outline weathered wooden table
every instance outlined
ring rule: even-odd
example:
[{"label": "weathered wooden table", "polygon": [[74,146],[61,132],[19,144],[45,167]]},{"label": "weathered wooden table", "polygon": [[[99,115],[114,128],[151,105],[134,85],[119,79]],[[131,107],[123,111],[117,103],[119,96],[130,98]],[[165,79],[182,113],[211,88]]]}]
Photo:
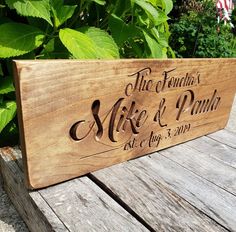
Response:
[{"label": "weathered wooden table", "polygon": [[[23,184],[23,177],[20,150],[10,148],[1,150],[1,168],[4,181],[4,187],[18,211],[31,231],[136,231],[236,231],[236,133],[226,129],[210,135],[158,152],[95,172],[85,176],[57,185],[44,189],[30,192],[26,190]],[[231,119],[231,123],[235,124],[236,118]]]}]

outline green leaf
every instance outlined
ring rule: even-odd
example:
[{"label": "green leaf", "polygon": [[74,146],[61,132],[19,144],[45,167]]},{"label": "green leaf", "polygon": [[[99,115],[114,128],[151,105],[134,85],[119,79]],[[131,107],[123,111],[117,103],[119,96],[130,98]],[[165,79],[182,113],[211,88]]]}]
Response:
[{"label": "green leaf", "polygon": [[3,95],[0,95],[0,106],[3,102]]},{"label": "green leaf", "polygon": [[64,59],[68,59],[70,55],[70,54],[63,44],[61,42],[59,38],[52,38],[44,47],[44,48],[41,53],[40,52],[39,58],[46,59],[59,59],[57,58]]},{"label": "green leaf", "polygon": [[16,102],[14,101],[6,101],[8,102],[4,102],[1,106],[0,104],[0,134],[1,132],[6,125],[15,117],[16,113]]},{"label": "green leaf", "polygon": [[157,41],[160,37],[160,33],[157,28],[158,27],[154,27],[150,30],[152,34],[155,38]]},{"label": "green leaf", "polygon": [[158,14],[157,10],[152,4],[147,2],[143,0],[135,0],[135,3],[138,5],[147,13],[152,17],[153,23],[155,20],[156,17],[157,19]]},{"label": "green leaf", "polygon": [[54,46],[55,48],[55,38],[52,38],[45,46],[44,44],[44,48],[41,53],[39,57],[39,58],[42,57],[44,59],[55,59],[55,57],[53,53],[55,49]]},{"label": "green leaf", "polygon": [[1,34],[0,39],[0,58],[5,58],[22,55],[31,51],[40,46],[43,42],[44,36],[43,32],[31,26],[19,23],[8,23],[0,25],[0,31],[5,32]]},{"label": "green leaf", "polygon": [[109,27],[111,31],[112,36],[117,44],[119,46],[120,46],[126,41],[131,38],[136,37],[139,35],[139,30],[133,25],[127,24],[120,18],[113,14],[112,14],[109,19]]},{"label": "green leaf", "polygon": [[54,17],[54,23],[57,29],[60,25],[61,25],[67,20],[72,17],[77,6],[78,5],[63,5],[63,0],[52,0],[52,10]]},{"label": "green leaf", "polygon": [[146,41],[151,52],[151,54],[150,58],[163,58],[163,54],[162,47],[161,45],[157,43],[157,41],[153,38],[145,31],[143,31],[143,33],[145,37]]},{"label": "green leaf", "polygon": [[42,31],[45,32],[46,32],[50,33],[51,29],[52,28],[48,28],[49,25],[48,24],[46,21],[41,19],[42,18],[31,17],[27,17],[28,24],[33,27],[37,28]]},{"label": "green leaf", "polygon": [[135,4],[135,0],[130,0],[131,8],[133,9]]},{"label": "green leaf", "polygon": [[151,29],[152,34],[158,42],[158,43],[164,47],[168,47],[169,46],[168,41],[168,39],[166,33],[162,33],[158,32],[156,28],[152,28],[154,29]]},{"label": "green leaf", "polygon": [[2,131],[0,134],[0,147],[9,146],[13,146],[17,144],[18,144],[19,140],[19,132],[17,126],[15,122],[11,121]]},{"label": "green leaf", "polygon": [[29,16],[41,18],[45,20],[51,25],[52,25],[52,23],[50,17],[50,0],[6,0],[6,2],[11,9],[16,9],[17,13],[23,16]]},{"label": "green leaf", "polygon": [[[132,9],[132,3],[128,0],[129,1],[119,0],[115,0],[113,4],[114,4],[114,5],[110,12],[122,18],[125,17],[130,14],[130,10]],[[133,16],[133,11],[132,14]]]},{"label": "green leaf", "polygon": [[168,20],[169,19],[165,13],[159,9],[154,7],[152,4],[143,0],[135,0],[135,3],[141,7],[146,13],[152,21],[156,26]]},{"label": "green leaf", "polygon": [[83,59],[106,58],[118,58],[119,55],[117,46],[116,45],[112,39],[107,33],[102,31],[102,30],[94,28],[89,28],[79,29],[85,32],[84,33],[72,29],[66,28],[60,30],[59,35],[60,38],[65,47],[66,47],[75,58],[79,59]]},{"label": "green leaf", "polygon": [[105,5],[106,3],[106,1],[104,0],[91,0],[89,1],[95,2],[100,5]]},{"label": "green leaf", "polygon": [[6,94],[12,92],[16,91],[15,90],[15,89],[13,85],[12,79],[9,77],[5,78],[1,78],[0,81],[0,94]]},{"label": "green leaf", "polygon": [[100,58],[110,59],[115,58],[119,58],[119,50],[116,44],[111,36],[106,32],[98,28],[92,27],[83,27],[85,28],[81,28],[78,30],[82,32],[86,35],[94,42],[97,48],[98,53],[100,53]]},{"label": "green leaf", "polygon": [[171,57],[172,58],[176,58],[175,52],[173,51],[171,47],[168,47],[168,52],[170,53]]},{"label": "green leaf", "polygon": [[59,32],[59,37],[62,42],[64,45],[73,56],[78,59],[88,59],[99,58],[97,55],[96,47],[93,41],[86,35],[73,29],[65,28],[66,29],[61,29]]},{"label": "green leaf", "polygon": [[171,11],[173,8],[173,1],[171,0],[162,0],[164,2],[165,8],[165,12],[167,16]]},{"label": "green leaf", "polygon": [[151,3],[156,7],[156,6],[160,7],[160,8],[165,10],[165,13],[166,15],[169,14],[173,7],[173,1],[171,0],[145,0]]}]

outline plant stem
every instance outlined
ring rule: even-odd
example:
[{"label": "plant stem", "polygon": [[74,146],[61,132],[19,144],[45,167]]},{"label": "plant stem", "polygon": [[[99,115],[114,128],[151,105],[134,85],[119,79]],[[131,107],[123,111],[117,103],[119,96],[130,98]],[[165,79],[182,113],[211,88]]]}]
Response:
[{"label": "plant stem", "polygon": [[200,25],[199,25],[196,36],[194,47],[192,55],[193,58],[195,55],[196,50],[198,42],[198,38],[200,30],[202,26]]}]

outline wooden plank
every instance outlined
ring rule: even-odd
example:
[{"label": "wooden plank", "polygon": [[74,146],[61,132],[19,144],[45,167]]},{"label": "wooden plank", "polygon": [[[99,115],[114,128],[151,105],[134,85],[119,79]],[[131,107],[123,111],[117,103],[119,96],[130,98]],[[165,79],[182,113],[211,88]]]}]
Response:
[{"label": "wooden plank", "polygon": [[130,214],[111,198],[86,176],[79,179],[69,181],[65,183],[42,190],[29,192],[25,187],[23,183],[23,174],[18,165],[21,162],[16,162],[22,154],[19,150],[7,149],[1,149],[0,152],[1,166],[4,179],[4,186],[13,203],[32,232],[55,231],[140,231],[150,231],[139,222]]},{"label": "wooden plank", "polygon": [[209,155],[213,158],[220,162],[233,168],[236,168],[236,149],[234,149],[234,148],[218,142],[213,140],[213,139],[206,137],[202,138],[200,138],[196,140],[190,141],[188,142],[188,146],[189,146],[202,153],[208,154]]},{"label": "wooden plank", "polygon": [[225,130],[221,130],[217,132],[210,134],[207,136],[215,140],[216,141],[229,146],[236,149],[236,133],[223,129]]},{"label": "wooden plank", "polygon": [[233,106],[231,111],[229,120],[227,124],[226,129],[232,132],[236,133],[236,94],[235,96]]},{"label": "wooden plank", "polygon": [[6,148],[0,150],[0,159],[1,173],[3,177],[4,189],[7,193],[15,207],[27,225],[30,231],[34,232],[41,232],[56,231],[61,232],[68,231],[64,224],[60,220],[54,213],[52,209],[48,205],[38,192],[30,192],[26,189],[24,185],[23,174],[16,161],[21,155],[20,149]]},{"label": "wooden plank", "polygon": [[0,168],[0,231],[3,232],[17,232],[15,231],[22,232],[29,232],[26,225],[25,224],[15,209],[8,196],[7,197],[7,193],[3,190],[1,172],[1,166]]},{"label": "wooden plank", "polygon": [[69,60],[37,61],[16,61],[15,78],[17,95],[19,122],[21,129],[22,147],[24,155],[25,172],[27,177],[27,185],[31,188],[39,188],[53,184],[139,156],[221,129],[226,125],[236,88],[235,76],[236,68],[236,59],[186,59],[182,60],[127,60],[105,61],[73,61]]},{"label": "wooden plank", "polygon": [[[191,147],[187,144],[182,144],[172,148],[166,150],[160,151],[160,154],[168,158],[205,179],[213,183],[223,189],[235,195],[236,197],[236,169],[220,161],[213,156],[204,152],[200,152],[196,150]],[[227,156],[227,152],[224,152],[223,155]]]},{"label": "wooden plank", "polygon": [[82,177],[48,188],[39,191],[42,196],[53,209],[55,213],[67,226],[70,231],[150,231],[137,221],[111,198],[107,195],[94,183],[86,177]]},{"label": "wooden plank", "polygon": [[105,186],[129,206],[148,223],[156,231],[226,231],[219,223],[229,229],[235,229],[236,222],[235,211],[235,198],[231,195],[221,189],[191,173],[175,163],[156,153],[148,157],[144,157],[110,167],[106,169],[97,171],[92,174],[97,183]]}]

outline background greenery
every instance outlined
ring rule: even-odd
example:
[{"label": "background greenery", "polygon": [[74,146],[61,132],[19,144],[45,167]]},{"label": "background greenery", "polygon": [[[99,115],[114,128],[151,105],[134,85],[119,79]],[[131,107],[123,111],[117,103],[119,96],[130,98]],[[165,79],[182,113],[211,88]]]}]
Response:
[{"label": "background greenery", "polygon": [[[236,49],[235,36],[229,24],[225,25],[222,20],[218,26],[217,22],[216,1],[212,0],[187,0],[183,1],[175,0],[175,7],[171,15],[172,20],[170,28],[171,28],[171,32],[170,45],[175,51],[176,57],[207,58],[230,57],[235,57],[236,53]],[[236,11],[234,10],[232,17],[232,22],[236,25]]]},{"label": "background greenery", "polygon": [[0,146],[7,145],[11,145],[18,142],[18,135],[16,115],[16,107],[12,77],[12,59],[55,59],[59,58],[70,59],[101,59],[105,58],[109,59],[126,58],[166,58],[168,54],[175,56],[168,44],[169,35],[168,15],[172,9],[173,5],[171,0],[71,0],[0,0]]},{"label": "background greenery", "polygon": [[[56,59],[60,58],[67,59],[93,59],[142,58],[193,57],[236,57],[236,42],[235,37],[236,29],[232,30],[229,26],[217,25],[215,4],[214,0],[105,0],[0,0],[0,146],[11,145],[18,143],[18,128],[16,116],[15,90],[13,84],[12,59]],[[232,22],[236,24],[236,10],[232,17]]]}]

